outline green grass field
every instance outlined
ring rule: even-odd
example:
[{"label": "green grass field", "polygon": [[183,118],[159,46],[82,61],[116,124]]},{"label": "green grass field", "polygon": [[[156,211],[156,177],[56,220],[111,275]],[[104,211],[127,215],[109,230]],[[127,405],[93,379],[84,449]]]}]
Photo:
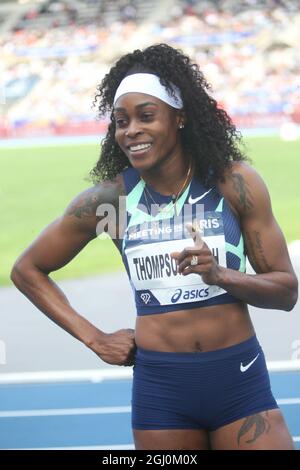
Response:
[{"label": "green grass field", "polygon": [[[46,225],[61,214],[68,203],[77,193],[91,185],[86,179],[91,168],[98,158],[99,148],[94,145],[75,146],[47,147],[19,149],[0,149],[0,191],[2,202],[0,210],[1,221],[0,244],[0,284],[10,284],[9,273],[15,259]],[[300,168],[300,141],[284,142],[277,138],[247,138],[246,145],[254,166],[264,178],[270,190],[275,215],[288,241],[300,239],[300,186],[299,182]],[[70,264],[53,275],[54,279],[72,278],[121,269],[122,264],[120,256],[110,240],[95,239]]]}]

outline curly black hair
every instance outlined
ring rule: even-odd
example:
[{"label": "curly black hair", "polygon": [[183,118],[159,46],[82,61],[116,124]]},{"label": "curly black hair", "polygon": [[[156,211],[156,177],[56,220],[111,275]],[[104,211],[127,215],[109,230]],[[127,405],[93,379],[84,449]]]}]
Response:
[{"label": "curly black hair", "polygon": [[208,93],[211,87],[204,77],[197,64],[191,62],[190,58],[181,51],[166,44],[157,44],[142,50],[138,49],[121,57],[105,76],[97,89],[94,104],[98,104],[99,118],[110,113],[110,122],[107,133],[102,143],[101,156],[89,175],[94,183],[108,179],[114,179],[117,174],[131,165],[128,159],[115,141],[115,120],[112,112],[115,92],[124,77],[135,72],[151,72],[159,76],[160,82],[172,93],[171,83],[175,85],[180,89],[184,106],[185,118],[185,127],[181,131],[183,149],[195,160],[195,174],[203,184],[213,184],[224,174],[224,170],[229,166],[231,161],[239,161],[247,159],[241,150],[241,136],[225,111],[217,106],[217,102]]}]

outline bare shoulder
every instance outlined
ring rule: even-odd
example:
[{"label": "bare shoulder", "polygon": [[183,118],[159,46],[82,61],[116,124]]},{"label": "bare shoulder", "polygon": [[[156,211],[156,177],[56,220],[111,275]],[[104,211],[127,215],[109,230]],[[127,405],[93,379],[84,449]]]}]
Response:
[{"label": "bare shoulder", "polygon": [[102,204],[112,204],[118,211],[119,197],[126,195],[125,191],[124,180],[122,174],[118,174],[113,180],[106,180],[98,184],[83,191],[74,198],[67,207],[63,215],[64,219],[67,219],[77,226],[77,228],[84,230],[94,230],[101,217],[96,215],[98,207]]},{"label": "bare shoulder", "polygon": [[265,183],[262,178],[256,170],[248,164],[244,162],[232,162],[231,166],[224,172],[223,178],[219,181],[218,186],[221,192],[236,212],[242,217],[252,214],[258,206],[266,206],[270,207],[270,199],[268,190]]}]

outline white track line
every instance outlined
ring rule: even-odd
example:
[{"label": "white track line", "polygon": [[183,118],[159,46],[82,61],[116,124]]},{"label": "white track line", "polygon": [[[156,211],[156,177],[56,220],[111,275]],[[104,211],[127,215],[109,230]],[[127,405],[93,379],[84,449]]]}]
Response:
[{"label": "white track line", "polygon": [[4,411],[0,412],[0,418],[30,417],[51,416],[83,415],[100,414],[131,413],[131,406],[120,406],[118,407],[100,407],[78,408],[72,408],[50,409],[24,410]]},{"label": "white track line", "polygon": [[135,450],[135,448],[133,444],[121,444],[117,445],[102,445],[96,446],[98,445],[92,446],[76,446],[56,447],[34,448],[21,448],[9,449],[12,450],[132,450],[130,449]]},{"label": "white track line", "polygon": [[[105,380],[110,380],[131,379],[133,371],[132,367],[118,368],[117,367],[113,369],[111,368],[106,369],[86,370],[48,371],[25,373],[9,373],[0,375],[0,385],[3,384],[43,383],[64,382],[77,382],[88,381],[96,383]],[[269,372],[279,372],[300,371],[300,360],[292,360],[288,361],[275,361],[267,362],[267,365]]]},{"label": "white track line", "polygon": [[290,360],[288,361],[268,361],[267,363],[267,367],[269,372],[285,372],[296,371],[300,371],[300,360]]},{"label": "white track line", "polygon": [[[0,418],[9,418],[30,417],[53,416],[83,415],[100,414],[131,413],[131,406],[121,406],[117,407],[98,407],[76,408],[47,409],[27,410],[20,410],[4,411],[0,412]],[[291,405],[300,404],[300,398],[283,398],[276,400],[278,405]]]},{"label": "white track line", "polygon": [[278,399],[276,400],[278,405],[291,405],[300,404],[300,398],[288,398],[284,399],[284,398],[282,399]]},{"label": "white track line", "polygon": [[26,383],[41,383],[64,382],[75,382],[90,381],[95,383],[107,380],[132,379],[132,367],[127,367],[123,369],[114,369],[110,368],[106,369],[86,370],[77,370],[55,371],[44,371],[24,373],[9,373],[0,375],[0,384],[19,383],[21,384]]}]

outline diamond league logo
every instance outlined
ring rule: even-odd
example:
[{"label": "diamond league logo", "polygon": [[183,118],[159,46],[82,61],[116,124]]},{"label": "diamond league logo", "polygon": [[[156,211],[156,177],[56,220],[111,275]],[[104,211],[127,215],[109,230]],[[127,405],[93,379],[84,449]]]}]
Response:
[{"label": "diamond league logo", "polygon": [[150,300],[151,297],[149,293],[144,293],[140,295],[141,298],[146,305]]}]

